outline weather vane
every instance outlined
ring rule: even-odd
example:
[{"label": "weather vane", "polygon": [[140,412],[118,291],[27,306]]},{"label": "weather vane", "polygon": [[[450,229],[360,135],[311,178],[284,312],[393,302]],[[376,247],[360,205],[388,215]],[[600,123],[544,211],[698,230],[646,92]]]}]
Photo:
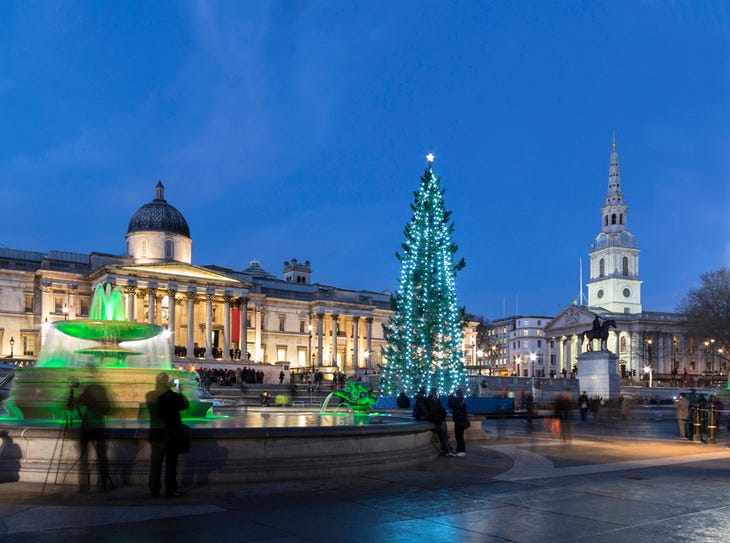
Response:
[{"label": "weather vane", "polygon": [[429,163],[433,163],[435,156],[432,154],[434,153],[428,153],[430,154],[426,155],[427,160]]}]

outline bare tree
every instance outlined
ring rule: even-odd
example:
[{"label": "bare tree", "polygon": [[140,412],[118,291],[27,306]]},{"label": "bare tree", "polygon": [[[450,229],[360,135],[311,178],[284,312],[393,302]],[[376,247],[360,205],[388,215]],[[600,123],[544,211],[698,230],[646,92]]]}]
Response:
[{"label": "bare tree", "polygon": [[701,287],[691,289],[678,306],[678,311],[685,315],[689,332],[705,345],[706,349],[712,349],[711,354],[726,362],[730,362],[730,269],[723,267],[718,270],[700,275]]}]

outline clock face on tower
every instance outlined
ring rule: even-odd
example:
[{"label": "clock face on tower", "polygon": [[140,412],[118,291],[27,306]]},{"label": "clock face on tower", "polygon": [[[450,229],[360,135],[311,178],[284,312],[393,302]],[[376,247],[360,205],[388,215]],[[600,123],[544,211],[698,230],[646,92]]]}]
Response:
[{"label": "clock face on tower", "polygon": [[631,292],[629,288],[624,288],[623,291],[623,296],[627,298],[631,296]]},{"label": "clock face on tower", "polygon": [[630,246],[631,238],[629,234],[627,233],[623,233],[620,237],[620,242],[622,246]]},{"label": "clock face on tower", "polygon": [[601,289],[599,289],[596,294],[599,299],[603,298],[604,294],[604,291]]}]

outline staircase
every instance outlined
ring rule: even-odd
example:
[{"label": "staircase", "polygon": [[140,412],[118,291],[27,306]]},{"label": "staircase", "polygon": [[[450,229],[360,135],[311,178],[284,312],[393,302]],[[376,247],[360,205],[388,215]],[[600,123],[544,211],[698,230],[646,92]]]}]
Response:
[{"label": "staircase", "polygon": [[[213,383],[210,387],[210,394],[216,398],[223,400],[231,400],[238,406],[261,406],[261,396],[263,392],[268,391],[271,397],[270,406],[276,406],[277,396],[287,396],[290,401],[288,405],[294,407],[308,407],[319,408],[332,390],[328,387],[313,387],[311,393],[308,385],[248,384],[241,385],[223,386]],[[335,406],[338,402],[333,402]]]}]

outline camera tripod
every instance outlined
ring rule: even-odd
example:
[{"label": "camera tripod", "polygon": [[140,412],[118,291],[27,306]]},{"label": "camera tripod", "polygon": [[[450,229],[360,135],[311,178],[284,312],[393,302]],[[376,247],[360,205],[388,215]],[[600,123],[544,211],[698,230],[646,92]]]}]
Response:
[{"label": "camera tripod", "polygon": [[[47,471],[41,491],[41,495],[43,495],[53,467],[54,461],[56,462],[56,471],[53,484],[58,484],[64,448],[69,429],[73,426],[74,420],[73,411],[75,408],[81,417],[81,415],[77,405],[74,390],[78,386],[78,382],[71,381],[70,385],[68,398],[64,406],[64,421],[62,426],[60,426],[49,463]],[[62,479],[63,481],[70,470],[75,466],[77,462],[68,468]]]}]

